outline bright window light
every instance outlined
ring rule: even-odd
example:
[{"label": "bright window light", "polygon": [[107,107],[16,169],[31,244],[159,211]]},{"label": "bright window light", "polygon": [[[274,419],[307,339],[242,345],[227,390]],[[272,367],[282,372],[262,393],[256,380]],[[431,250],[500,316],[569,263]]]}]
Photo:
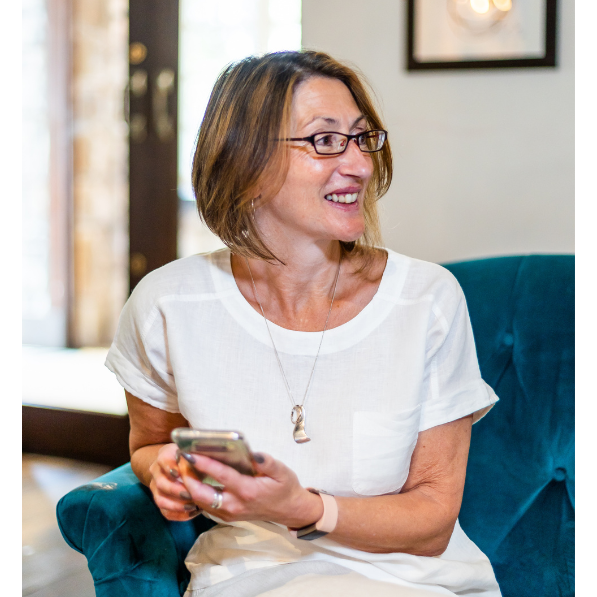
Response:
[{"label": "bright window light", "polygon": [[224,245],[201,222],[196,211],[191,183],[192,158],[196,136],[205,111],[212,87],[218,75],[227,64],[251,55],[284,50],[299,50],[301,46],[301,0],[195,0],[180,0],[179,35],[179,103],[178,148],[178,194],[180,198],[178,226],[178,256],[182,257],[219,248]]},{"label": "bright window light", "polygon": [[214,83],[220,71],[229,63],[253,54],[284,50],[299,50],[301,46],[301,0],[220,0],[216,4],[211,0],[180,0],[179,53],[179,150],[178,183],[179,196],[183,199],[193,201],[191,182],[192,157],[195,139]]}]

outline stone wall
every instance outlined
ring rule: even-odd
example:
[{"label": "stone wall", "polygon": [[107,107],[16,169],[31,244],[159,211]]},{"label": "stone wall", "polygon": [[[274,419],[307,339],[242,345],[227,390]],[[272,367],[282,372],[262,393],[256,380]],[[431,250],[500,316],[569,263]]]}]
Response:
[{"label": "stone wall", "polygon": [[72,0],[73,11],[72,26],[73,59],[72,88],[73,134],[73,201],[74,291],[71,316],[71,343],[75,346],[105,346],[110,344],[115,331],[118,317],[128,293],[128,146],[123,97],[128,75],[128,0]]}]

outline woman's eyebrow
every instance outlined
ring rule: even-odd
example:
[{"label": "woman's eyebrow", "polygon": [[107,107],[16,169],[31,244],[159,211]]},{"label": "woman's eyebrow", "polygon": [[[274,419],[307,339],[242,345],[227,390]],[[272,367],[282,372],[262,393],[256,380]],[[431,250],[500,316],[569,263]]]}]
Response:
[{"label": "woman's eyebrow", "polygon": [[[340,122],[336,119],[331,117],[321,116],[319,115],[314,117],[300,128],[304,128],[310,125],[314,122],[318,120],[322,120],[328,124],[332,126],[339,126]],[[361,121],[365,119],[365,116],[361,114],[355,120],[349,129],[351,130]]]},{"label": "woman's eyebrow", "polygon": [[351,127],[351,130],[355,128],[362,120],[366,120],[366,118],[365,116],[361,114],[353,123]]}]

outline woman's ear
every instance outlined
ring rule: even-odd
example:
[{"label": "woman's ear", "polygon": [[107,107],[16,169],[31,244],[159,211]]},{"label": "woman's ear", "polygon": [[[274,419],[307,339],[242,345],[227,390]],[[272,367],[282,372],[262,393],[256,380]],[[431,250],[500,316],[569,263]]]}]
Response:
[{"label": "woman's ear", "polygon": [[261,193],[253,199],[251,201],[251,209],[254,215],[256,209],[258,209],[261,205],[261,201],[262,197]]}]

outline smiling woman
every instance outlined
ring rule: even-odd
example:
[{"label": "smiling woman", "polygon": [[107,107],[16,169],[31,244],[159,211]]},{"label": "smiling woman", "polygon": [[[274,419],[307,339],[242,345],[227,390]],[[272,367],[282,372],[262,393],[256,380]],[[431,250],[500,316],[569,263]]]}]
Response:
[{"label": "smiling woman", "polygon": [[[229,66],[217,80],[198,137],[193,168],[193,180],[200,216],[229,248],[178,260],[151,273],[136,287],[124,310],[106,362],[128,393],[131,463],[137,477],[151,489],[156,504],[167,520],[180,521],[202,514],[220,524],[201,535],[185,560],[192,577],[185,597],[317,594],[352,596],[364,594],[422,597],[435,594],[498,597],[500,593],[489,560],[465,535],[457,521],[463,491],[471,427],[498,399],[481,378],[464,296],[454,277],[445,269],[380,248],[376,203],[389,186],[392,173],[391,153],[384,128],[358,75],[326,54],[311,52],[284,52],[249,58]],[[254,476],[242,474],[219,461],[197,454],[180,454],[170,438],[174,427],[239,430],[252,446]],[[208,475],[219,487],[202,482]]]},{"label": "smiling woman", "polygon": [[[300,160],[319,172],[336,167],[337,159],[323,156],[310,165],[312,152],[307,143],[279,143],[284,139],[327,131],[334,127],[343,127],[347,133],[382,128],[380,119],[363,84],[354,72],[321,52],[281,52],[267,55],[262,58],[251,57],[230,66],[220,76],[214,88],[199,134],[193,166],[193,183],[200,213],[209,228],[231,248],[240,254],[268,259],[275,258],[270,249],[265,246],[252,216],[254,207],[264,204],[277,195],[287,178],[288,168],[299,164]],[[376,202],[389,188],[392,175],[392,163],[389,143],[380,143],[379,152],[357,157],[372,164],[365,180],[372,184],[352,183],[349,190],[339,189],[339,195],[362,191],[360,215],[365,221],[365,230],[352,239],[343,242],[344,249],[352,248],[351,244],[361,237],[358,244],[372,246],[380,242]],[[333,115],[337,112],[345,115],[342,122]],[[291,149],[298,144],[304,150],[299,153]],[[297,172],[298,177],[311,174]]]}]

